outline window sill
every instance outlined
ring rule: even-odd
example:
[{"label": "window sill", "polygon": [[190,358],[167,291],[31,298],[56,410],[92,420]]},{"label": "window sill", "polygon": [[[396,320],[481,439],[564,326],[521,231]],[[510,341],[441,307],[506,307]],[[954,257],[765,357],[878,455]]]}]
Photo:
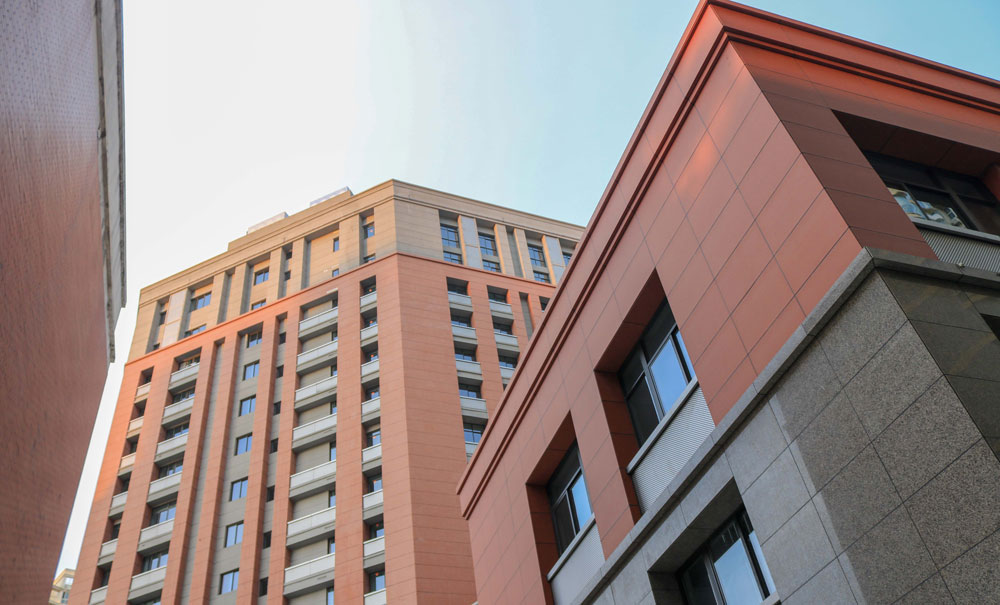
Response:
[{"label": "window sill", "polygon": [[589,520],[582,526],[581,531],[578,532],[570,543],[547,574],[546,578],[550,583],[557,573],[558,573],[571,557],[588,532],[595,528],[596,521],[593,513]]},{"label": "window sill", "polygon": [[636,454],[626,467],[626,471],[631,475],[663,433],[676,415],[699,386],[699,381],[696,379],[690,382],[675,401],[669,413],[664,416],[659,422],[651,434],[641,446]]}]

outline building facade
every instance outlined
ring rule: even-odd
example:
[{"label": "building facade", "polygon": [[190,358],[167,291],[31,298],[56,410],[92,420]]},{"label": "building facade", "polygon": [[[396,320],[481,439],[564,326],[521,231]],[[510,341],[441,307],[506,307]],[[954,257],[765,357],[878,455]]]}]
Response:
[{"label": "building facade", "polygon": [[394,181],[355,195],[347,189],[290,217],[283,214],[252,228],[222,254],[141,290],[136,330],[82,548],[71,603],[333,603],[470,603],[476,599],[468,532],[454,487],[568,262],[582,228]]},{"label": "building facade", "polygon": [[63,569],[56,577],[52,584],[48,603],[51,605],[62,605],[68,603],[69,594],[73,584],[74,576],[74,570],[70,569]]},{"label": "building facade", "polygon": [[0,324],[0,411],[6,417],[0,451],[5,461],[0,473],[5,495],[0,510],[0,596],[12,603],[44,603],[53,579],[110,363],[114,358],[114,328],[125,299],[124,150],[122,78],[121,9],[119,0],[69,0],[57,3],[5,2],[0,10],[0,136],[0,281],[7,317]]},{"label": "building facade", "polygon": [[459,484],[461,508],[469,524],[479,603],[988,603],[1000,595],[1000,278],[1000,83],[908,55],[723,0],[700,3],[596,210],[574,258]]}]

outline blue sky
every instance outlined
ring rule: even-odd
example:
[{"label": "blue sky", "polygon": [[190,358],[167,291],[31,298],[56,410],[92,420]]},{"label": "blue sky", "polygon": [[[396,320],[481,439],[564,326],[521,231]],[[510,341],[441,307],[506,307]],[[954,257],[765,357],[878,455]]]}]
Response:
[{"label": "blue sky", "polygon": [[[128,300],[117,329],[119,361],[112,365],[59,568],[75,566],[135,319],[139,288],[219,253],[252,224],[285,210],[291,214],[306,207],[309,201],[346,185],[358,192],[391,178],[581,224],[586,224],[695,7],[695,0],[664,0],[647,2],[430,0],[356,2],[124,0]],[[1000,78],[1000,3],[989,0],[853,0],[821,1],[759,0],[753,6],[994,78]]]}]

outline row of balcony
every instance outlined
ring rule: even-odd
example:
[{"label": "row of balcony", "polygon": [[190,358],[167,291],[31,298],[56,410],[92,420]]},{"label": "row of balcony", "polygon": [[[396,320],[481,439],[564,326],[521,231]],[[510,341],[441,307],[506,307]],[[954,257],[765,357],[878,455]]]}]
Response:
[{"label": "row of balcony", "polygon": [[[296,597],[314,591],[319,588],[331,585],[334,578],[336,557],[335,553],[331,553],[285,568],[283,595],[287,598]],[[365,541],[363,547],[364,565],[366,569],[385,563],[385,536]],[[384,589],[367,593],[364,597],[364,605],[382,605],[386,603]]]},{"label": "row of balcony", "polygon": [[[470,312],[474,311],[471,298],[469,295],[448,291],[449,306],[452,308]],[[507,319],[513,319],[514,315],[510,304],[493,300],[489,300],[489,305],[492,316],[501,317]]]}]

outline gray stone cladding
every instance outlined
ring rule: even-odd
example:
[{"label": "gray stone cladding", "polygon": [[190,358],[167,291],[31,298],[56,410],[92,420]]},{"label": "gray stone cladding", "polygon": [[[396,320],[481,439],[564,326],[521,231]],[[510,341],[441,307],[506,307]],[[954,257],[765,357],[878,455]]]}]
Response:
[{"label": "gray stone cladding", "polygon": [[684,603],[675,580],[676,572],[699,546],[741,505],[747,509],[777,588],[776,598],[788,605],[816,603],[1000,603],[1000,342],[988,323],[993,315],[1000,318],[1000,280],[997,276],[948,264],[866,249],[748,391],[602,566],[601,571],[578,595],[577,603]]}]

